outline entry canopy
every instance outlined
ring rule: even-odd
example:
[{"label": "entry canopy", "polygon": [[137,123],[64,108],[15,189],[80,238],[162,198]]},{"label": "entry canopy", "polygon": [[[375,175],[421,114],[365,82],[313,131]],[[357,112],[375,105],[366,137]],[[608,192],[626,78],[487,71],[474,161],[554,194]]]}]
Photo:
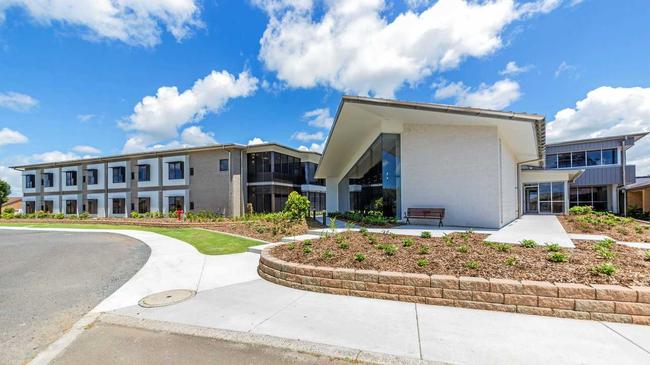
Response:
[{"label": "entry canopy", "polygon": [[491,110],[425,103],[419,103],[362,97],[344,96],[341,102],[316,173],[316,178],[338,177],[343,176],[351,163],[350,159],[358,153],[365,150],[380,133],[400,133],[404,124],[458,125],[469,126],[496,126],[500,136],[512,150],[518,162],[543,159],[545,140],[545,121],[542,115],[496,111]]},{"label": "entry canopy", "polygon": [[556,182],[563,181],[574,182],[586,169],[530,169],[528,170],[524,169],[521,173],[521,183],[533,183]]}]

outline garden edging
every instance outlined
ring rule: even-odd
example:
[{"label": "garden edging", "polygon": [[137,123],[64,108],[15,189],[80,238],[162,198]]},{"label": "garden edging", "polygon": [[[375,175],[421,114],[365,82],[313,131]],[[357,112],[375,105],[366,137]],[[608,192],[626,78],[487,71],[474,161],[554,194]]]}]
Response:
[{"label": "garden edging", "polygon": [[650,325],[650,287],[640,286],[627,287],[616,285],[557,283],[538,281],[499,279],[489,279],[478,277],[460,277],[445,275],[434,275],[312,266],[289,262],[278,259],[265,248],[260,257],[258,272],[261,277],[271,282],[292,288],[324,293],[429,304],[569,318]]}]

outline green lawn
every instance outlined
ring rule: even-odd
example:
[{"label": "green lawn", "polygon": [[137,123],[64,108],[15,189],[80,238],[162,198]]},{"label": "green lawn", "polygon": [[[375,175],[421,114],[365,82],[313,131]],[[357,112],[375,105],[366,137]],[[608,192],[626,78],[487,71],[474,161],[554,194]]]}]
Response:
[{"label": "green lawn", "polygon": [[134,230],[139,230],[152,232],[175,238],[188,243],[193,246],[200,252],[207,255],[219,255],[246,252],[248,247],[262,244],[261,242],[207,230],[196,228],[167,228],[102,224],[57,223],[23,223],[1,222],[0,226],[26,227],[41,228],[66,228],[99,229]]}]

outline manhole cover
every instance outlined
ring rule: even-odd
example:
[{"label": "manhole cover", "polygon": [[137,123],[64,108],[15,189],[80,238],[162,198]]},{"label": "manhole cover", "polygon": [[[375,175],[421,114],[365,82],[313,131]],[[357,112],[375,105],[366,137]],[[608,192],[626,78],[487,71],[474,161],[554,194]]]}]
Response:
[{"label": "manhole cover", "polygon": [[193,290],[183,289],[176,289],[152,294],[143,298],[139,301],[139,305],[146,308],[158,307],[167,306],[179,303],[191,298],[197,293]]}]

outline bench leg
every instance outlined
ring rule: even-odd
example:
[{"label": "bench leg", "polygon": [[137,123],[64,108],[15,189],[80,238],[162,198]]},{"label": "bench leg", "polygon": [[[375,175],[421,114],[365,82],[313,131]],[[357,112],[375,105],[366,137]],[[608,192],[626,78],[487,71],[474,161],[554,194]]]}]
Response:
[{"label": "bench leg", "polygon": [[443,225],[443,221],[441,218],[439,221],[439,227],[442,227]]},{"label": "bench leg", "polygon": [[407,225],[411,223],[409,223],[409,219],[407,216],[406,219],[406,223]]}]

